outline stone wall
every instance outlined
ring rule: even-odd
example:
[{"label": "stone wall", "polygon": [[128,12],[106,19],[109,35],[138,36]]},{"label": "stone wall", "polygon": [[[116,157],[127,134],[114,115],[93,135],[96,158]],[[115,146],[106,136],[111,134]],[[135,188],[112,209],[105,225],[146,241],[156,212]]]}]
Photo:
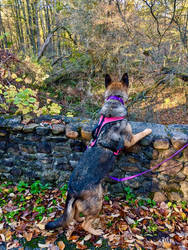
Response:
[{"label": "stone wall", "polygon": [[[72,118],[57,116],[54,117],[44,116],[33,120],[31,124],[24,125],[19,117],[8,119],[0,117],[0,181],[7,179],[17,183],[19,180],[32,181],[38,179],[44,182],[52,182],[61,185],[68,181],[70,175],[77,162],[81,156],[91,138],[91,132],[96,123],[96,121],[86,119]],[[171,125],[167,126],[156,124],[137,122],[130,122],[134,133],[139,132],[147,128],[151,128],[153,132],[139,143],[130,149],[121,153],[118,157],[113,171],[110,175],[120,178],[138,173],[149,169],[171,155],[188,142],[188,125]],[[151,173],[146,174],[139,177],[122,183],[113,181],[107,177],[105,181],[109,191],[113,194],[118,194],[122,193],[125,186],[129,186],[133,188],[136,193],[141,196],[147,195],[150,193],[154,194],[154,199],[158,201],[167,199],[172,200],[188,200],[188,147],[175,157]]]}]

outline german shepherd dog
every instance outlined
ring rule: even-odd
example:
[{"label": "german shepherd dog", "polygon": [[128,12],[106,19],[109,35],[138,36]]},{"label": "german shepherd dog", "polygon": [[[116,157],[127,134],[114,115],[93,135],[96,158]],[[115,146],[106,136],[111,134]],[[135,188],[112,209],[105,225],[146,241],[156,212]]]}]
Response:
[{"label": "german shepherd dog", "polygon": [[[82,228],[86,231],[94,235],[102,235],[102,230],[93,228],[92,223],[98,215],[102,207],[103,197],[102,181],[104,178],[112,169],[115,158],[114,152],[124,147],[128,148],[132,146],[140,140],[151,133],[152,129],[147,129],[133,136],[131,127],[126,118],[127,112],[123,102],[127,101],[128,97],[128,88],[129,82],[127,73],[125,73],[120,81],[112,81],[108,73],[105,77],[105,88],[106,86],[105,97],[106,100],[100,112],[101,115],[105,117],[123,117],[125,119],[105,124],[97,138],[95,146],[91,147],[90,145],[84,153],[71,175],[69,180],[68,191],[64,212],[62,216],[54,221],[47,223],[45,227],[48,230],[54,229],[60,227],[64,228],[74,221],[82,222]],[[117,98],[114,99],[108,98],[112,96]],[[84,217],[79,217],[81,212]]]}]

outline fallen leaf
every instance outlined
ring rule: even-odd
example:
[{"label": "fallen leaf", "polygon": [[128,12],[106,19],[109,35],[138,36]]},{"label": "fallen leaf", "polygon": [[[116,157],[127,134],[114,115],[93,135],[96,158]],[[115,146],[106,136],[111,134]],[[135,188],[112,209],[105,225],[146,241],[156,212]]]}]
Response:
[{"label": "fallen leaf", "polygon": [[7,231],[5,235],[6,241],[10,241],[12,238],[13,232],[9,231]]},{"label": "fallen leaf", "polygon": [[121,222],[118,226],[119,231],[121,232],[126,231],[128,227],[127,223],[123,222]]},{"label": "fallen leaf", "polygon": [[6,241],[5,236],[4,234],[0,234],[0,236],[3,242],[5,242]]},{"label": "fallen leaf", "polygon": [[69,237],[69,240],[75,242],[81,237],[77,235],[73,235]]},{"label": "fallen leaf", "polygon": [[44,244],[38,243],[38,245],[41,249],[45,248],[49,248],[51,244],[47,243],[49,244]]},{"label": "fallen leaf", "polygon": [[65,246],[65,245],[63,241],[58,241],[57,246],[58,244],[59,250],[64,250]]},{"label": "fallen leaf", "polygon": [[144,240],[144,237],[140,235],[136,235],[136,238],[139,240]]},{"label": "fallen leaf", "polygon": [[0,230],[2,230],[4,225],[4,223],[1,223],[0,226]]},{"label": "fallen leaf", "polygon": [[134,220],[127,216],[126,215],[125,219],[129,226],[130,225],[135,223],[135,221]]},{"label": "fallen leaf", "polygon": [[85,236],[83,240],[86,241],[90,240],[91,238],[91,234],[89,234]]},{"label": "fallen leaf", "polygon": [[163,247],[166,249],[170,248],[171,249],[172,244],[170,242],[164,241],[163,243]]},{"label": "fallen leaf", "polygon": [[44,230],[45,228],[45,224],[39,223],[35,225],[41,230]]},{"label": "fallen leaf", "polygon": [[24,235],[24,237],[27,241],[31,241],[33,234],[34,233],[30,233],[24,232],[23,237]]}]

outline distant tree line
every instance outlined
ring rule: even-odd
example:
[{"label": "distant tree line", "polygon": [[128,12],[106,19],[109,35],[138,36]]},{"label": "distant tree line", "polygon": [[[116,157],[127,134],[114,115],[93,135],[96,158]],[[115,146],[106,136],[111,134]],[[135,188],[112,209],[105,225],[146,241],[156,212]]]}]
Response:
[{"label": "distant tree line", "polygon": [[116,71],[119,75],[126,70],[130,71],[134,75],[142,82],[142,77],[153,78],[153,74],[157,75],[166,68],[170,68],[173,72],[188,72],[188,2],[184,0],[77,0],[0,0],[0,47],[3,49],[9,48],[18,53],[35,57],[39,62],[43,57],[49,59],[53,68],[53,79],[59,79],[71,74],[86,75],[90,77],[108,71],[109,73]]}]

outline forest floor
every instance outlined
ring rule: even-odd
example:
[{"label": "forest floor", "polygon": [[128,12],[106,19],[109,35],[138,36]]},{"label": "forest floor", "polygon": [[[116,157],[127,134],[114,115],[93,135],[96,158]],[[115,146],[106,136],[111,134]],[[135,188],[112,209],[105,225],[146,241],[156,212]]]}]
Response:
[{"label": "forest floor", "polygon": [[[187,113],[188,103],[188,89],[184,86],[174,86],[176,85],[168,86],[164,86],[162,85],[148,92],[145,96],[141,95],[142,98],[138,99],[136,103],[130,105],[129,109],[130,119],[138,121],[142,121],[158,123],[167,125],[170,124],[188,124],[188,117]],[[138,93],[143,93],[142,87],[140,90],[134,88],[131,94],[133,94],[135,90],[140,92]],[[128,102],[131,103],[131,101]]]},{"label": "forest floor", "polygon": [[38,181],[29,186],[26,182],[20,181],[18,185],[16,186],[9,182],[0,183],[0,250],[9,249],[53,249],[67,250],[74,249],[156,249],[174,249],[183,250],[188,248],[188,240],[187,236],[188,228],[188,207],[186,202],[168,202],[157,203],[149,198],[140,198],[136,197],[129,188],[125,188],[124,196],[113,198],[105,194],[103,208],[99,217],[95,222],[95,226],[101,228],[104,232],[103,236],[93,236],[82,230],[80,224],[76,225],[73,230],[69,230],[66,234],[63,230],[47,232],[44,228],[48,221],[60,216],[65,205],[66,191],[67,186],[65,185],[60,189],[49,187],[47,184],[43,185]]}]

